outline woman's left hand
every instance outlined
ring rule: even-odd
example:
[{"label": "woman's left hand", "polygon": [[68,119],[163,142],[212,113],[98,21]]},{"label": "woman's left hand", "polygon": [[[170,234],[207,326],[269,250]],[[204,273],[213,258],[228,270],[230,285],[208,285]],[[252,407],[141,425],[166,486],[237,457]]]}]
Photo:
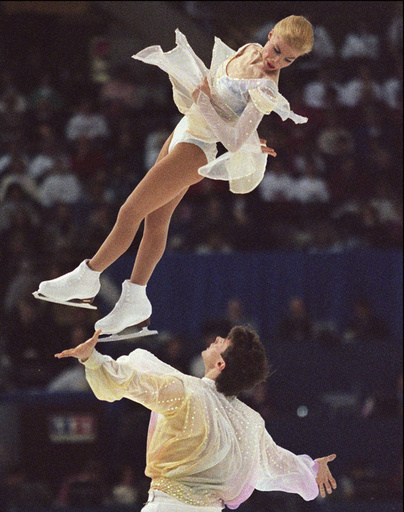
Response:
[{"label": "woman's left hand", "polygon": [[261,151],[264,153],[266,153],[274,157],[278,156],[274,149],[267,147],[266,144],[267,140],[263,139],[260,138],[261,147]]},{"label": "woman's left hand", "polygon": [[335,453],[326,457],[316,459],[319,465],[316,481],[319,488],[320,493],[323,498],[326,497],[326,493],[331,494],[333,490],[337,488],[337,484],[328,467],[328,463],[332,461],[336,458]]}]

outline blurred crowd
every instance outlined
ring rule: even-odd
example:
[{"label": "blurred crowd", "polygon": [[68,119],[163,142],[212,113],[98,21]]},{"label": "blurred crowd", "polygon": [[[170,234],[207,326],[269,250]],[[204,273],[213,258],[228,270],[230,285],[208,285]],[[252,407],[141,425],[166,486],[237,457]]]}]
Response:
[{"label": "blurred crowd", "polygon": [[[203,253],[277,249],[338,252],[360,248],[390,249],[402,247],[402,39],[399,29],[402,13],[396,12],[386,30],[372,31],[365,20],[361,20],[355,33],[347,33],[340,48],[334,43],[325,26],[316,25],[316,40],[313,53],[285,71],[280,81],[280,90],[289,100],[294,111],[309,118],[308,124],[283,123],[275,114],[264,118],[259,133],[277,152],[277,158],[269,157],[267,172],[259,187],[249,195],[232,195],[226,182],[206,180],[191,188],[174,215],[167,250]],[[113,225],[119,207],[154,162],[163,143],[179,119],[172,100],[169,81],[153,80],[153,73],[133,75],[131,63],[112,69],[102,83],[93,83],[90,77],[64,68],[53,73],[42,66],[39,56],[26,70],[7,62],[2,63],[0,77],[0,218],[1,262],[6,276],[13,276],[17,263],[28,260],[43,267],[45,262],[75,262],[92,255]],[[249,39],[265,42],[257,30]],[[263,29],[266,34],[271,27],[267,25]]]},{"label": "blurred crowd", "polygon": [[[111,229],[121,204],[154,162],[163,143],[180,118],[173,104],[169,82],[155,79],[152,73],[134,77],[130,63],[111,69],[106,80],[96,84],[85,71],[69,69],[69,61],[47,69],[38,53],[23,62],[2,61],[0,65],[0,263],[1,267],[0,390],[88,391],[82,366],[72,361],[54,362],[53,353],[90,337],[95,318],[87,311],[39,303],[30,296],[40,281],[63,274],[84,259],[92,256]],[[331,28],[315,22],[316,42],[312,54],[290,67],[280,79],[280,92],[289,100],[294,111],[309,118],[308,124],[283,123],[274,113],[264,119],[258,133],[279,155],[274,159],[269,156],[266,175],[256,191],[244,196],[230,194],[227,183],[204,180],[190,189],[174,214],[168,240],[167,251],[190,251],[200,254],[263,250],[291,250],[334,253],[359,249],[402,249],[402,3],[398,1],[388,26],[376,29],[361,19],[355,32],[346,32],[340,45],[333,41]],[[330,361],[337,351],[345,361],[371,353],[374,346],[365,341],[389,339],[389,329],[364,299],[354,305],[350,326],[345,329],[311,318],[301,297],[293,297],[274,337],[274,363],[297,360],[299,349],[306,353],[308,344],[317,347],[316,355]],[[56,496],[45,488],[37,490],[19,467],[1,483],[9,494],[22,500],[35,494],[48,503],[85,504],[134,504],[145,491],[136,487],[131,467],[117,468],[109,495],[101,493],[99,467],[86,467],[76,480],[66,481]],[[383,389],[366,385],[326,390],[318,400],[329,413],[348,413],[360,418],[402,416],[402,374],[395,373],[392,384]],[[190,341],[172,334],[158,341],[155,352],[178,369],[199,376],[203,370],[198,353],[187,351]],[[210,342],[213,334],[226,335],[230,325],[248,322],[254,326],[256,320],[248,316],[239,300],[230,300],[225,318],[213,319],[204,326],[200,349]],[[264,386],[245,399],[266,417],[286,414]],[[359,483],[369,476],[359,462],[345,481],[346,496],[358,494]],[[264,43],[273,23],[251,29],[250,40]],[[402,479],[402,466],[392,478],[398,490]],[[276,372],[272,381],[287,379],[288,375]],[[136,251],[140,233],[130,249]],[[254,512],[261,510],[258,500]],[[290,379],[296,377],[292,366]]]}]

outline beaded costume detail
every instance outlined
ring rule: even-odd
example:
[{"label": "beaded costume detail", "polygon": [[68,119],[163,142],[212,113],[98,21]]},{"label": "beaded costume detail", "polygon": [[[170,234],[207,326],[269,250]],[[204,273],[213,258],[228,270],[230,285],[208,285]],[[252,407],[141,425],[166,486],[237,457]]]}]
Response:
[{"label": "beaded costume detail", "polygon": [[95,351],[85,363],[87,379],[97,398],[111,402],[125,397],[143,405],[152,411],[148,436],[146,475],[152,479],[152,488],[161,491],[189,505],[222,507],[224,503],[229,509],[235,509],[251,495],[254,489],[273,491],[281,490],[300,494],[305,500],[314,499],[318,493],[316,481],[317,463],[306,455],[296,455],[276,445],[265,429],[264,421],[260,415],[236,398],[228,398],[217,391],[214,380],[207,378],[200,379],[183,374],[158,359],[148,351],[137,349],[126,356],[122,356],[116,360]]}]

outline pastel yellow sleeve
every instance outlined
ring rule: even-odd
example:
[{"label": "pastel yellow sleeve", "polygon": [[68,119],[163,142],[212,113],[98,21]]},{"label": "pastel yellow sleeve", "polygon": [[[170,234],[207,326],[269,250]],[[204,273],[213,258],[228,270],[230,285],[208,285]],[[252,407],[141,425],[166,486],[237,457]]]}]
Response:
[{"label": "pastel yellow sleeve", "polygon": [[110,402],[126,398],[139,403],[151,410],[164,415],[176,413],[185,398],[184,384],[178,375],[161,374],[144,371],[140,371],[132,366],[130,356],[123,356],[115,360],[98,352],[94,351],[91,357],[84,363],[87,381],[98,399]]}]

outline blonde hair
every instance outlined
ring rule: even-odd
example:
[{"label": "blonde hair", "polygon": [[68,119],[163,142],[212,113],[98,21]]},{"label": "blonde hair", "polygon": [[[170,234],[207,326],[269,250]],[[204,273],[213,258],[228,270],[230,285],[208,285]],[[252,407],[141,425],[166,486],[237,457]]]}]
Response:
[{"label": "blonde hair", "polygon": [[313,25],[303,16],[299,16],[291,15],[279,21],[273,29],[274,33],[283,38],[289,45],[303,54],[308,54],[312,49],[314,41]]}]

